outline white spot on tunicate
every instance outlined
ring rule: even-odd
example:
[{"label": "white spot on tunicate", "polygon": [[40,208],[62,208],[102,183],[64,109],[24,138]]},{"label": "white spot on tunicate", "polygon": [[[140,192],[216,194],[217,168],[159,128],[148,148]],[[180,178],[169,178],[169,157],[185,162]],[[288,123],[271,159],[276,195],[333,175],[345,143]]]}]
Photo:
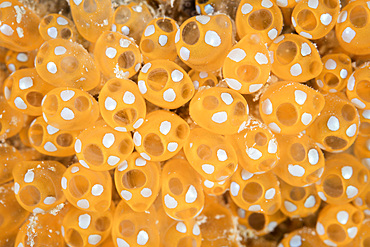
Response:
[{"label": "white spot on tunicate", "polygon": [[28,57],[27,54],[23,53],[19,53],[16,58],[17,58],[18,61],[23,62],[27,62],[28,61]]},{"label": "white spot on tunicate", "polygon": [[141,70],[142,73],[147,73],[151,66],[151,63],[148,63],[144,65]]},{"label": "white spot on tunicate", "polygon": [[347,11],[342,11],[339,15],[337,21],[338,23],[342,23],[343,22],[347,19],[347,15],[348,15]]},{"label": "white spot on tunicate", "polygon": [[202,166],[202,170],[207,174],[211,174],[213,173],[215,169],[213,165],[207,164],[203,164]]},{"label": "white spot on tunicate", "polygon": [[290,72],[292,76],[300,76],[298,75],[302,74],[302,68],[300,64],[299,63],[295,63],[297,64],[292,65],[290,69]]},{"label": "white spot on tunicate", "polygon": [[61,55],[65,54],[67,50],[62,46],[59,46],[55,47],[54,51],[55,55]]},{"label": "white spot on tunicate", "polygon": [[104,191],[104,187],[100,184],[95,184],[92,188],[91,192],[93,196],[100,196],[103,192]]},{"label": "white spot on tunicate", "polygon": [[65,102],[70,100],[75,94],[76,93],[72,90],[63,90],[60,94],[62,100],[65,101]]},{"label": "white spot on tunicate", "polygon": [[300,235],[296,235],[292,237],[289,242],[290,246],[291,247],[300,247],[302,244],[302,239]]},{"label": "white spot on tunicate", "polygon": [[286,36],[282,35],[278,37],[272,42],[276,44],[282,41],[282,39],[283,41],[285,37]]},{"label": "white spot on tunicate", "polygon": [[25,78],[21,78],[19,81],[19,87],[22,91],[23,90],[27,89],[33,86],[33,81],[31,77],[23,77]]},{"label": "white spot on tunicate", "polygon": [[261,210],[261,206],[259,205],[253,205],[249,207],[248,210],[249,211],[255,211],[253,212],[260,211]]},{"label": "white spot on tunicate", "polygon": [[309,0],[308,3],[308,7],[315,9],[318,7],[319,3],[319,1],[317,0]]},{"label": "white spot on tunicate", "polygon": [[130,245],[124,240],[120,238],[117,238],[116,240],[118,247],[130,247]]},{"label": "white spot on tunicate", "polygon": [[178,204],[176,200],[168,194],[164,196],[164,198],[165,206],[170,209],[176,208]]},{"label": "white spot on tunicate", "polygon": [[304,56],[310,55],[312,51],[311,50],[310,46],[306,43],[303,43],[301,49],[301,55]]},{"label": "white spot on tunicate", "polygon": [[139,91],[143,94],[145,94],[147,92],[147,88],[145,82],[146,81],[140,80],[138,81],[138,85]]},{"label": "white spot on tunicate", "polygon": [[79,227],[83,229],[87,229],[89,226],[91,222],[91,216],[88,214],[83,214],[78,217],[78,223]]},{"label": "white spot on tunicate", "polygon": [[5,24],[3,24],[0,28],[1,33],[2,33],[7,36],[11,36],[14,32],[14,31],[9,25]]},{"label": "white spot on tunicate", "polygon": [[68,22],[65,18],[61,17],[59,17],[58,16],[57,21],[58,24],[63,26],[68,24]]},{"label": "white spot on tunicate", "polygon": [[347,224],[349,217],[349,216],[348,212],[344,211],[341,211],[337,213],[336,217],[339,223],[343,224],[343,225]]},{"label": "white spot on tunicate", "polygon": [[246,14],[250,13],[253,9],[253,6],[251,4],[247,3],[245,3],[241,8],[241,10],[242,14]]},{"label": "white spot on tunicate", "polygon": [[204,184],[207,188],[212,188],[214,186],[214,182],[207,180],[206,181],[205,179]]},{"label": "white spot on tunicate", "polygon": [[355,187],[351,185],[349,185],[346,190],[346,194],[349,199],[350,199],[354,197],[358,194],[358,189]]},{"label": "white spot on tunicate", "polygon": [[205,35],[205,43],[209,45],[215,47],[219,47],[217,46],[221,45],[221,39],[219,35],[214,31],[207,31]]},{"label": "white spot on tunicate", "polygon": [[130,47],[129,46],[131,43],[131,41],[127,39],[121,38],[119,42],[121,47],[124,48]]},{"label": "white spot on tunicate", "polygon": [[269,200],[273,198],[274,198],[276,191],[274,188],[272,188],[268,189],[265,193],[265,199]]},{"label": "white spot on tunicate", "polygon": [[262,88],[263,84],[253,84],[249,86],[249,89],[250,93],[253,93],[257,91],[261,88]]},{"label": "white spot on tunicate", "polygon": [[176,226],[176,230],[181,233],[186,233],[187,229],[185,224],[182,222],[178,222]]},{"label": "white spot on tunicate", "polygon": [[365,103],[364,103],[360,100],[356,98],[355,98],[350,101],[358,108],[362,109],[366,107]]},{"label": "white spot on tunicate", "polygon": [[322,81],[318,79],[316,81],[317,85],[321,88],[324,86]]},{"label": "white spot on tunicate", "polygon": [[176,95],[175,91],[171,88],[167,89],[163,94],[163,99],[168,102],[172,102],[176,99]]},{"label": "white spot on tunicate", "polygon": [[316,230],[319,236],[320,235],[324,235],[325,233],[325,229],[323,225],[319,222],[317,222],[316,229]]},{"label": "white spot on tunicate", "polygon": [[140,146],[142,141],[142,137],[139,132],[135,132],[133,136],[133,140],[135,145],[138,146]]},{"label": "white spot on tunicate", "polygon": [[35,174],[34,173],[32,170],[28,170],[24,177],[24,181],[25,183],[29,183],[33,182]]},{"label": "white spot on tunicate", "polygon": [[175,43],[179,43],[178,42],[180,39],[180,30],[177,30],[177,31],[175,35]]},{"label": "white spot on tunicate", "polygon": [[356,35],[356,32],[352,29],[350,27],[346,27],[348,28],[345,28],[341,36],[344,42],[349,43],[351,42]]},{"label": "white spot on tunicate", "polygon": [[188,203],[192,203],[196,201],[197,197],[197,192],[194,186],[192,185],[191,184],[185,196],[185,202]]},{"label": "white spot on tunicate", "polygon": [[294,94],[295,96],[295,100],[297,104],[302,105],[304,104],[307,98],[307,94],[303,91],[299,90],[295,90]]},{"label": "white spot on tunicate", "polygon": [[107,97],[104,104],[105,104],[105,109],[109,111],[112,111],[116,109],[117,103],[113,98],[109,97]]},{"label": "white spot on tunicate", "polygon": [[273,131],[277,133],[280,133],[281,131],[280,127],[275,123],[273,122],[269,124],[268,127]]},{"label": "white spot on tunicate", "polygon": [[160,132],[164,135],[166,135],[170,132],[171,128],[171,123],[168,121],[163,121],[160,125],[160,129],[159,127]]},{"label": "white spot on tunicate", "polygon": [[347,89],[350,91],[353,91],[355,84],[355,79],[353,75],[353,74],[349,77],[347,85]]},{"label": "white spot on tunicate", "polygon": [[14,184],[14,193],[17,194],[18,194],[20,187],[20,186],[16,181]]},{"label": "white spot on tunicate", "polygon": [[195,17],[198,22],[204,25],[208,23],[210,21],[210,17],[206,15],[200,15]]},{"label": "white spot on tunicate", "polygon": [[197,223],[195,223],[193,227],[193,230],[192,231],[195,236],[198,236],[200,233],[200,229]]},{"label": "white spot on tunicate", "polygon": [[327,199],[324,193],[320,191],[319,193],[318,191],[318,196],[324,201],[328,200]]},{"label": "white spot on tunicate", "polygon": [[137,238],[137,244],[140,245],[146,245],[149,239],[149,236],[147,232],[143,230],[142,230],[138,233]]},{"label": "white spot on tunicate", "polygon": [[312,35],[306,32],[303,32],[303,31],[299,33],[300,35],[306,38],[311,39],[312,37]]},{"label": "white spot on tunicate", "polygon": [[315,196],[314,195],[310,195],[306,200],[304,204],[305,207],[307,208],[311,208],[315,206],[316,202]]},{"label": "white spot on tunicate", "polygon": [[301,177],[305,174],[305,170],[302,166],[298,165],[294,165],[290,164],[288,166],[288,170],[291,175],[297,177]]},{"label": "white spot on tunicate", "polygon": [[77,166],[73,166],[71,169],[71,173],[73,174],[79,171],[79,167]]},{"label": "white spot on tunicate", "polygon": [[57,67],[55,63],[53,62],[49,62],[47,65],[47,69],[50,73],[55,74],[57,71]]},{"label": "white spot on tunicate", "polygon": [[8,87],[4,86],[4,95],[7,100],[10,98],[11,91],[10,91]]},{"label": "white spot on tunicate", "polygon": [[125,36],[129,35],[130,31],[130,28],[126,26],[123,26],[121,29],[122,34],[127,35]]},{"label": "white spot on tunicate", "polygon": [[22,110],[27,109],[27,105],[23,100],[22,98],[18,97],[16,97],[14,101],[14,103],[17,108]]},{"label": "white spot on tunicate", "polygon": [[152,194],[152,190],[148,188],[143,188],[140,193],[141,193],[142,196],[146,198],[150,197]]},{"label": "white spot on tunicate", "polygon": [[143,152],[144,153],[140,153],[140,154],[144,159],[149,160],[151,159],[149,155]]},{"label": "white spot on tunicate", "polygon": [[208,15],[213,14],[214,10],[214,8],[211,4],[207,4],[204,8],[204,10]]},{"label": "white spot on tunicate", "polygon": [[115,48],[109,47],[108,47],[105,52],[105,53],[108,58],[113,59],[117,54],[117,50]]},{"label": "white spot on tunicate", "polygon": [[337,64],[336,63],[333,59],[328,59],[325,64],[325,68],[329,70],[333,70],[336,69]]},{"label": "white spot on tunicate", "polygon": [[226,82],[230,88],[234,89],[235,90],[240,90],[242,86],[242,84],[238,81],[234,79],[229,78],[225,78]]},{"label": "white spot on tunicate", "polygon": [[115,141],[115,137],[114,134],[110,133],[106,133],[108,134],[105,134],[103,138],[102,143],[105,148],[109,148],[113,145]]},{"label": "white spot on tunicate", "polygon": [[219,123],[219,124],[223,123],[227,121],[227,113],[224,111],[220,112],[218,112],[213,114],[211,118],[215,123]]},{"label": "white spot on tunicate", "polygon": [[60,113],[60,115],[63,119],[68,121],[69,120],[70,120],[74,119],[75,115],[72,110],[67,107],[64,107]]},{"label": "white spot on tunicate", "polygon": [[96,245],[97,244],[101,241],[102,237],[100,235],[96,234],[91,234],[93,235],[89,235],[88,238],[88,243],[92,245]]},{"label": "white spot on tunicate", "polygon": [[130,105],[134,103],[135,101],[135,95],[132,93],[128,91],[127,90],[124,94],[123,98],[123,102],[126,104]]},{"label": "white spot on tunicate", "polygon": [[112,156],[114,155],[110,156],[109,156],[107,160],[108,165],[113,166],[117,164],[120,160],[120,158],[116,156]]},{"label": "white spot on tunicate", "polygon": [[338,118],[334,116],[331,116],[328,121],[327,124],[327,128],[328,126],[329,130],[333,131],[337,131],[340,127],[340,124]]},{"label": "white spot on tunicate", "polygon": [[174,82],[179,82],[183,79],[184,75],[182,72],[176,69],[171,72],[171,77]]},{"label": "white spot on tunicate", "polygon": [[243,49],[239,48],[234,48],[236,49],[231,50],[227,56],[227,57],[236,62],[240,62],[241,61],[246,57],[246,53]]},{"label": "white spot on tunicate", "polygon": [[365,110],[362,112],[362,116],[366,119],[370,119],[370,110]]},{"label": "white spot on tunicate", "polygon": [[353,124],[349,126],[346,131],[346,135],[349,137],[351,137],[355,136],[357,128],[357,125],[355,124]]},{"label": "white spot on tunicate", "polygon": [[165,46],[167,44],[168,38],[166,35],[160,35],[158,39],[158,42],[161,46]]},{"label": "white spot on tunicate", "polygon": [[221,98],[223,102],[227,105],[231,105],[233,102],[233,96],[232,98],[231,94],[227,93],[221,93]]},{"label": "white spot on tunicate", "polygon": [[44,149],[48,152],[53,152],[57,151],[57,147],[52,143],[50,142],[46,142],[44,146]]},{"label": "white spot on tunicate", "polygon": [[61,181],[61,185],[63,189],[66,189],[67,187],[67,179],[64,177],[62,177]]},{"label": "white spot on tunicate", "polygon": [[273,40],[277,37],[278,33],[278,31],[274,28],[272,29],[268,32],[268,37],[272,40]]},{"label": "white spot on tunicate", "polygon": [[349,237],[351,238],[355,238],[357,234],[358,228],[356,227],[352,227],[348,229],[347,232]]},{"label": "white spot on tunicate", "polygon": [[139,72],[141,65],[141,63],[137,63],[134,68],[136,73],[138,70]]},{"label": "white spot on tunicate", "polygon": [[319,154],[317,150],[315,149],[310,149],[308,152],[308,160],[311,165],[316,165],[318,163],[319,159]]},{"label": "white spot on tunicate", "polygon": [[262,104],[262,112],[267,115],[270,115],[273,111],[273,107],[271,102],[270,99],[267,99],[263,101]]},{"label": "white spot on tunicate", "polygon": [[84,209],[88,209],[89,207],[89,201],[85,199],[80,199],[82,200],[77,201],[77,206]]},{"label": "white spot on tunicate", "polygon": [[57,28],[53,27],[50,27],[47,31],[48,35],[52,38],[54,39],[57,38],[58,33]]},{"label": "white spot on tunicate", "polygon": [[8,67],[9,70],[13,72],[15,71],[15,65],[13,64],[9,64]]},{"label": "white spot on tunicate", "polygon": [[74,146],[76,153],[80,153],[81,152],[82,144],[80,140],[78,138],[75,143],[75,146]]},{"label": "white spot on tunicate", "polygon": [[128,164],[126,160],[124,160],[120,165],[119,163],[118,169],[117,167],[118,171],[123,171],[127,169],[128,168]]},{"label": "white spot on tunicate", "polygon": [[262,0],[261,5],[262,7],[269,8],[273,6],[273,3],[269,0]]},{"label": "white spot on tunicate", "polygon": [[235,182],[231,182],[230,187],[230,191],[233,196],[237,196],[239,192],[240,188],[240,185],[239,184]]},{"label": "white spot on tunicate", "polygon": [[251,178],[251,176],[252,178],[254,174],[251,173],[243,169],[241,172],[241,175],[242,179],[246,181],[247,180]]},{"label": "white spot on tunicate", "polygon": [[155,29],[154,25],[149,25],[146,29],[144,33],[144,36],[148,37],[149,36],[153,34],[154,34],[155,30]]},{"label": "white spot on tunicate", "polygon": [[177,150],[178,146],[178,143],[174,142],[170,142],[169,144],[168,142],[167,149],[169,152],[173,152]]},{"label": "white spot on tunicate", "polygon": [[133,126],[136,130],[138,128],[143,124],[144,120],[143,118],[139,118],[133,125]]},{"label": "white spot on tunicate", "polygon": [[5,1],[6,2],[2,2],[0,5],[0,8],[6,8],[12,6],[11,2]]},{"label": "white spot on tunicate", "polygon": [[312,115],[308,113],[303,113],[301,117],[301,121],[304,125],[308,126],[307,125],[311,123],[312,119]]},{"label": "white spot on tunicate", "polygon": [[122,190],[120,194],[121,194],[121,197],[127,201],[131,199],[132,197],[132,193],[126,190]]},{"label": "white spot on tunicate", "polygon": [[296,22],[293,16],[291,18],[292,25],[295,27],[296,27]]},{"label": "white spot on tunicate", "polygon": [[246,152],[249,157],[253,160],[257,160],[262,157],[262,152],[259,151],[259,150],[252,147],[248,148],[247,146]]},{"label": "white spot on tunicate", "polygon": [[218,149],[217,152],[217,156],[218,160],[222,162],[227,160],[228,158],[226,151],[222,149]]},{"label": "white spot on tunicate", "polygon": [[145,166],[146,164],[146,160],[140,157],[138,157],[135,161],[135,165],[139,167]]},{"label": "white spot on tunicate", "polygon": [[74,3],[78,6],[82,1],[83,0],[73,0]]},{"label": "white spot on tunicate", "polygon": [[287,211],[290,212],[295,212],[293,211],[297,210],[297,206],[294,204],[288,201],[284,201],[284,205]]},{"label": "white spot on tunicate", "polygon": [[328,13],[324,13],[326,14],[322,14],[320,17],[320,20],[323,25],[327,26],[331,23],[332,19],[332,16]]},{"label": "white spot on tunicate", "polygon": [[348,73],[346,69],[342,69],[340,72],[340,76],[343,80],[344,79],[347,77]]},{"label": "white spot on tunicate", "polygon": [[33,208],[33,213],[37,214],[41,213],[45,213],[46,212],[42,209],[37,207],[34,209]]},{"label": "white spot on tunicate", "polygon": [[206,78],[208,75],[208,73],[204,71],[200,71],[202,72],[199,72],[199,77],[202,79]]},{"label": "white spot on tunicate", "polygon": [[257,52],[254,58],[255,58],[256,62],[261,65],[264,64],[268,64],[268,58],[263,53]]},{"label": "white spot on tunicate", "polygon": [[276,141],[275,139],[271,139],[268,144],[268,153],[271,153],[272,154],[277,152],[277,146]]}]

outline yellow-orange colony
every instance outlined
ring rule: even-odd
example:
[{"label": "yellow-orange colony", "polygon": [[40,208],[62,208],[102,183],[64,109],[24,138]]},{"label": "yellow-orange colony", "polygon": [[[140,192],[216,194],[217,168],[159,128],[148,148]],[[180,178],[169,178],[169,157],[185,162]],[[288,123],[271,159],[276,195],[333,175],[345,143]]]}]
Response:
[{"label": "yellow-orange colony", "polygon": [[0,0],[0,247],[143,247],[235,247],[239,246],[262,247],[370,247],[370,0],[30,0]]}]

